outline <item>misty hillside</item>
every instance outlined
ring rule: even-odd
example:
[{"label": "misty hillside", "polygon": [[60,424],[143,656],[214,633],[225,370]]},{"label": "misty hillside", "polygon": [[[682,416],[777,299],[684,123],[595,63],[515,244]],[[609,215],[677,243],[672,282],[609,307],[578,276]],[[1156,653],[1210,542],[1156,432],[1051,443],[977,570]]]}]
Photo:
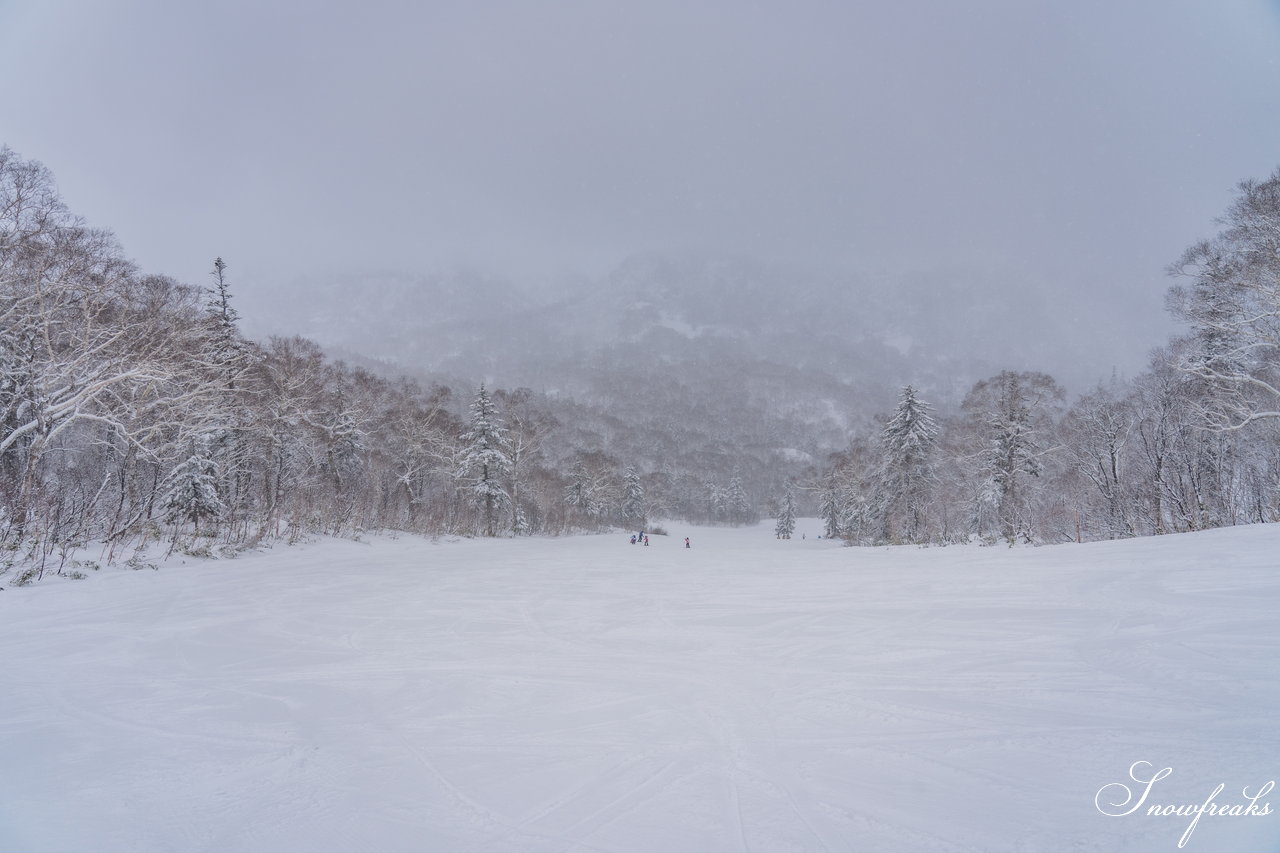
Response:
[{"label": "misty hillside", "polygon": [[[900,384],[914,383],[941,403],[956,402],[975,381],[1003,369],[1045,369],[1079,392],[1111,373],[1112,365],[1133,359],[1114,315],[1074,324],[1069,312],[1037,291],[965,274],[863,280],[745,259],[687,254],[633,256],[604,276],[529,284],[473,272],[421,275],[388,273],[300,279],[267,295],[246,292],[248,328],[261,333],[304,334],[332,350],[358,353],[414,373],[440,374],[473,383],[486,378],[505,387],[524,386],[590,403],[606,403],[616,415],[627,416],[637,392],[658,383],[747,402],[775,414],[842,431],[889,405]],[[272,318],[255,324],[254,313]]]},{"label": "misty hillside", "polygon": [[[373,358],[400,370],[466,386],[485,380],[506,388],[522,386],[582,405],[574,417],[599,434],[596,447],[668,465],[683,454],[718,453],[717,442],[808,459],[841,448],[851,432],[873,429],[902,384],[913,383],[943,407],[957,402],[974,382],[1002,369],[1046,369],[1078,391],[1109,374],[1127,339],[1103,319],[1079,325],[1038,291],[968,275],[900,277],[873,281],[749,260],[687,253],[635,255],[604,276],[532,284],[471,272],[425,275],[391,274],[300,279],[268,296],[245,292],[247,328],[260,333],[303,334],[337,353]],[[610,444],[609,420],[665,436],[662,442]],[[255,323],[254,314],[273,320]]]}]

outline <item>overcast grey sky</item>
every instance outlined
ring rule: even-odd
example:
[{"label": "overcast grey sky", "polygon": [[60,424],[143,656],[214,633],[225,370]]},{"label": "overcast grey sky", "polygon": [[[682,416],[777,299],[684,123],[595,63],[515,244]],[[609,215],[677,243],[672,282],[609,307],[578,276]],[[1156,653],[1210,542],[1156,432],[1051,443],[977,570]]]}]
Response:
[{"label": "overcast grey sky", "polygon": [[1055,289],[1083,317],[1119,296],[1126,310],[1160,310],[1164,268],[1191,241],[1209,234],[1238,179],[1267,176],[1280,162],[1280,3],[1275,0],[923,0],[919,2],[391,2],[178,2],[174,0],[0,0],[0,141],[52,168],[72,209],[113,230],[143,267],[201,284],[215,254],[256,286],[318,269],[428,269],[460,262],[500,271],[607,268],[633,251],[682,247],[728,250],[884,271],[970,268]]}]

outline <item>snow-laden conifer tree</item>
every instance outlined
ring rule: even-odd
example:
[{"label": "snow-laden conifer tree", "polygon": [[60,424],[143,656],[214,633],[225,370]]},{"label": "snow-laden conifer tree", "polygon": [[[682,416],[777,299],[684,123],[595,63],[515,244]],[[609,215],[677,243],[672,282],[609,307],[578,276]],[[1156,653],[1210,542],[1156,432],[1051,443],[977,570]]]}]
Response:
[{"label": "snow-laden conifer tree", "polygon": [[717,483],[713,481],[709,481],[704,484],[705,504],[707,519],[714,522],[723,521],[728,518],[727,491]]},{"label": "snow-laden conifer tree", "polygon": [[873,507],[860,489],[857,482],[848,482],[839,497],[839,505],[841,509],[841,518],[838,526],[844,539],[850,543],[868,543],[874,541],[873,526],[874,528]]},{"label": "snow-laden conifer tree", "polygon": [[939,428],[929,413],[929,406],[917,397],[915,389],[908,384],[902,390],[896,413],[886,425],[882,434],[883,455],[878,487],[877,506],[881,516],[881,537],[887,541],[919,541],[924,534],[924,518],[932,480],[932,455],[936,446]]},{"label": "snow-laden conifer tree", "polygon": [[623,480],[623,492],[620,513],[624,525],[645,527],[646,515],[644,500],[644,493],[639,474],[634,467],[628,466],[625,470]]},{"label": "snow-laden conifer tree", "polygon": [[824,522],[824,536],[829,539],[841,536],[841,522],[843,514],[840,498],[840,492],[833,473],[822,487],[822,501],[819,513]]},{"label": "snow-laden conifer tree", "polygon": [[530,533],[530,525],[526,515],[522,506],[514,504],[513,515],[512,532],[519,537]]},{"label": "snow-laden conifer tree", "polygon": [[245,359],[246,348],[238,327],[239,313],[231,304],[231,296],[225,273],[228,265],[219,256],[215,261],[211,274],[215,283],[205,289],[206,296],[205,307],[209,338],[204,355],[211,366],[226,377],[229,387],[234,387],[235,378]]},{"label": "snow-laden conifer tree", "polygon": [[176,525],[185,522],[192,522],[197,532],[202,520],[218,519],[226,508],[217,493],[217,469],[209,450],[209,436],[200,436],[194,441],[191,454],[171,472],[163,483],[159,506],[165,521]]},{"label": "snow-laden conifer tree", "polygon": [[510,451],[503,426],[495,407],[482,383],[470,409],[471,418],[469,430],[459,437],[463,441],[461,470],[469,482],[469,487],[474,505],[480,513],[481,528],[486,536],[496,536],[499,518],[511,500],[501,480],[511,469]]},{"label": "snow-laden conifer tree", "polygon": [[796,525],[794,496],[792,487],[789,483],[780,502],[780,509],[775,528],[775,534],[782,539],[789,539],[794,532]]},{"label": "snow-laden conifer tree", "polygon": [[748,524],[758,520],[753,507],[745,491],[740,474],[737,470],[735,470],[726,493],[726,509],[731,523],[735,525]]},{"label": "snow-laden conifer tree", "polygon": [[223,388],[213,408],[212,417],[221,424],[210,436],[210,450],[218,466],[220,493],[224,496],[227,507],[227,524],[233,527],[248,514],[252,498],[250,491],[255,452],[250,438],[252,417],[246,397],[244,383],[247,371],[255,364],[254,347],[243,338],[238,325],[239,313],[231,304],[232,296],[226,273],[228,265],[218,256],[210,273],[213,283],[204,288],[204,313],[201,332],[203,338],[199,357],[212,380]]}]

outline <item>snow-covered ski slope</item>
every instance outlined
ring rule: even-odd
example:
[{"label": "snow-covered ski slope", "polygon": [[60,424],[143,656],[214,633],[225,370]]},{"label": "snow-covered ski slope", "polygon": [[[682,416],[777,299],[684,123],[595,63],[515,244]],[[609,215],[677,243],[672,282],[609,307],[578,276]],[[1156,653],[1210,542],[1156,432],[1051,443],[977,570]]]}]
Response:
[{"label": "snow-covered ski slope", "polygon": [[[818,522],[804,521],[808,539],[776,540],[767,528],[712,530],[670,525],[671,536],[632,547],[624,535],[435,543],[408,537],[361,543],[333,541],[151,571],[104,570],[88,580],[0,591],[0,851],[50,853],[405,851],[757,851],[1046,851],[1174,851],[1191,818],[1146,816],[1147,806],[1201,804],[1224,782],[1218,804],[1242,804],[1280,769],[1280,526],[1259,526],[1123,542],[1017,549],[979,547],[852,549],[815,539]],[[1235,853],[1280,852],[1280,794],[1270,816],[1204,815],[1183,849]],[[1107,817],[1096,805],[1110,803],[1139,761],[1173,769],[1136,813]]]}]

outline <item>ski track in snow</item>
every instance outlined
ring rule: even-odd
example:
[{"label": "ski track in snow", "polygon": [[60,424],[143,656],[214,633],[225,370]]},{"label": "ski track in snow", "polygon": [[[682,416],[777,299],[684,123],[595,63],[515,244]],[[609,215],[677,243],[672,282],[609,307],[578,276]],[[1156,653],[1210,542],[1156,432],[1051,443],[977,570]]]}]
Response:
[{"label": "ski track in snow", "polygon": [[[547,539],[433,542],[409,536],[361,542],[331,541],[143,572],[107,570],[82,583],[60,582],[0,593],[0,783],[0,851],[45,853],[152,851],[437,851],[774,853],[778,851],[922,851],[926,853],[1175,851],[1188,819],[1100,815],[1093,796],[1141,760],[1176,769],[1152,794],[1152,803],[1199,803],[1222,781],[1225,802],[1280,775],[1274,710],[1280,702],[1280,526],[1269,525],[1143,540],[1025,549],[963,547],[850,549],[814,538],[777,541],[766,528],[706,529],[675,525],[646,548],[617,535]],[[1280,852],[1280,813],[1270,817],[1203,819],[1184,850]],[[802,519],[800,530],[817,535],[819,522]]]}]

